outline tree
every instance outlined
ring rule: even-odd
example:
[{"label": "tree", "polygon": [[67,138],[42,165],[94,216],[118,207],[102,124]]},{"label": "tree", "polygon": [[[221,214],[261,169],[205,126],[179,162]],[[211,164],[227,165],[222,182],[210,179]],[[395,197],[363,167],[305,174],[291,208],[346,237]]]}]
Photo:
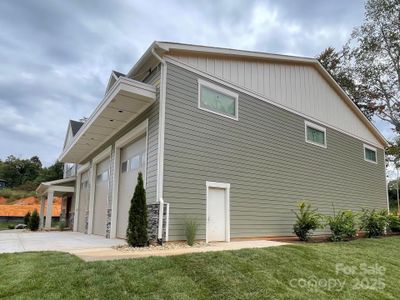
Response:
[{"label": "tree", "polygon": [[30,221],[31,215],[30,211],[28,211],[24,217],[24,224],[28,226]]},{"label": "tree", "polygon": [[359,84],[357,84],[351,69],[348,63],[348,53],[349,49],[346,47],[339,51],[337,51],[332,47],[328,47],[320,53],[317,59],[321,64],[330,74],[341,87],[366,116],[370,119],[374,113],[373,111],[366,102],[364,93],[365,89]]},{"label": "tree", "polygon": [[28,226],[28,228],[32,231],[37,231],[39,229],[40,219],[39,215],[36,209],[34,209],[33,213],[31,215],[30,220]]},{"label": "tree", "polygon": [[147,225],[147,216],[146,195],[143,183],[143,177],[141,172],[139,172],[138,177],[137,183],[132,200],[131,201],[131,206],[129,212],[129,216],[127,232],[127,240],[129,245],[135,247],[143,247],[148,244]]},{"label": "tree", "polygon": [[349,59],[354,77],[362,93],[365,102],[368,106],[379,118],[390,123],[396,132],[400,134],[400,20],[400,1],[396,0],[368,0],[365,6],[366,11],[364,23],[353,31],[351,39],[346,46],[349,48]]},{"label": "tree", "polygon": [[41,164],[37,157],[32,157],[32,159],[19,159],[12,155],[11,155],[1,164],[0,173],[0,178],[1,178],[7,181],[9,187],[16,187],[28,181],[33,181],[38,176],[41,169]]}]

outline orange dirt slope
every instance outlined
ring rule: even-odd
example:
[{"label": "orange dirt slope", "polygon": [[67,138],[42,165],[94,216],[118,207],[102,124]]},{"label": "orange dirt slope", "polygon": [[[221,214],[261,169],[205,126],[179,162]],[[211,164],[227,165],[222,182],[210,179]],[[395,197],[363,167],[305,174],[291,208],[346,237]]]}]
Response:
[{"label": "orange dirt slope", "polygon": [[[28,197],[26,198],[22,198],[13,202],[16,204],[2,204],[7,203],[7,199],[0,198],[0,216],[6,216],[21,217],[25,216],[28,211],[32,213],[35,208],[40,212],[40,204],[38,199],[34,197]],[[62,197],[54,197],[52,213],[54,217],[60,216],[61,211],[61,207]],[[45,213],[46,215],[46,208]]]}]

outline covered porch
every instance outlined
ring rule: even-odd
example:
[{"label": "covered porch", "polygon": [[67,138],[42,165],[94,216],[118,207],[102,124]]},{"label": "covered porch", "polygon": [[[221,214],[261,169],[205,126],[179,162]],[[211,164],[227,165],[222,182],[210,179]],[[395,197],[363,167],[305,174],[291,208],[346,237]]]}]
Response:
[{"label": "covered porch", "polygon": [[[55,195],[62,196],[69,196],[72,203],[74,199],[75,187],[76,178],[74,176],[68,178],[46,182],[41,183],[36,190],[37,193],[40,198],[40,223],[39,228],[41,229],[50,230],[52,225],[53,209],[53,203]],[[44,218],[46,209],[46,218]],[[62,209],[63,209],[64,204],[62,204]],[[73,206],[73,203],[69,204]],[[63,211],[61,213],[62,216]],[[60,215],[60,221],[61,217]]]}]

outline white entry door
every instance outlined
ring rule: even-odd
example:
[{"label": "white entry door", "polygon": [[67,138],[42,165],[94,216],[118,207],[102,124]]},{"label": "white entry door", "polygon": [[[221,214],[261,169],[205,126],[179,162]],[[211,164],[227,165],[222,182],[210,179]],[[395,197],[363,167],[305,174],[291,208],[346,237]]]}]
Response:
[{"label": "white entry door", "polygon": [[126,232],[128,224],[128,219],[131,202],[137,182],[138,173],[142,172],[144,181],[145,175],[146,155],[145,151],[146,147],[146,140],[145,135],[131,144],[121,149],[120,162],[119,187],[118,198],[117,225],[117,230],[116,234],[118,238],[126,238]]},{"label": "white entry door", "polygon": [[208,187],[207,204],[207,241],[229,241],[228,233],[228,229],[227,227],[229,223],[227,219],[228,214],[227,212],[228,208],[227,205],[230,201],[227,201],[229,196],[227,188],[213,187]]}]

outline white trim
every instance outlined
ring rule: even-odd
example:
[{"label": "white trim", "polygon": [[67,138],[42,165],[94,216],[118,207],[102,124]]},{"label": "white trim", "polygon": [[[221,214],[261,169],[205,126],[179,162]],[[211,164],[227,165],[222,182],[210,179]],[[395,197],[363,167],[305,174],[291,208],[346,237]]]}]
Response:
[{"label": "white trim", "polygon": [[226,242],[230,242],[230,184],[228,183],[222,183],[206,181],[206,243],[208,243],[209,242],[208,237],[208,206],[209,192],[209,188],[218,188],[225,189],[225,240]]},{"label": "white trim", "polygon": [[[97,164],[102,161],[108,158],[110,159],[111,155],[111,149],[112,149],[111,145],[104,150],[100,153],[94,158],[92,160],[89,177],[90,186],[89,199],[89,206],[88,227],[88,234],[92,234],[93,232],[94,213],[95,193],[96,180]],[[110,169],[109,167],[109,171],[110,173]]]},{"label": "white trim", "polygon": [[[363,144],[363,150],[364,160],[368,162],[376,164],[378,163],[377,161],[378,156],[377,158],[377,150],[376,148],[366,144]],[[374,161],[370,160],[366,158],[366,152],[365,150],[367,149],[375,152],[375,158],[376,160]]]},{"label": "white trim", "polygon": [[90,162],[85,163],[84,165],[80,165],[77,169],[77,174],[82,173],[86,171],[90,168]]},{"label": "white trim", "polygon": [[171,57],[165,57],[165,61],[204,77],[220,84],[222,84],[228,87],[244,93],[259,100],[263,101],[280,108],[302,117],[318,123],[322,125],[340,132],[364,142],[371,144],[375,146],[380,149],[384,149],[384,146],[371,141],[365,139],[341,129],[325,123],[325,122],[304,114],[293,109],[280,104],[267,98],[266,97],[255,92],[232,83],[215,77],[186,64]]},{"label": "white trim", "polygon": [[388,196],[388,185],[390,181],[387,181],[387,177],[386,162],[386,155],[385,151],[383,157],[384,173],[385,179],[386,195],[387,205],[388,213],[390,213],[389,194]]},{"label": "white trim", "polygon": [[149,122],[147,118],[146,120],[145,120],[115,142],[114,159],[114,163],[113,168],[114,172],[113,177],[112,193],[111,214],[111,219],[110,238],[115,238],[117,233],[118,210],[119,184],[119,180],[121,153],[121,149],[142,135],[146,133],[145,153],[145,157],[144,175],[143,173],[144,181],[144,185],[146,189],[147,177],[147,171],[148,149],[148,126]]},{"label": "white trim", "polygon": [[[326,128],[310,122],[306,120],[304,121],[305,125],[305,140],[306,142],[323,148],[327,148],[327,137]],[[308,140],[307,131],[307,127],[309,127],[315,129],[324,133],[324,144],[320,144],[313,141]]]},{"label": "white trim", "polygon": [[[238,101],[239,95],[227,89],[220,86],[207,81],[203,80],[199,78],[198,81],[198,108],[205,111],[218,115],[232,119],[238,121],[238,111],[239,105]],[[233,116],[214,111],[201,106],[201,88],[202,86],[206,87],[217,92],[233,98],[234,98],[235,102],[235,116]]]},{"label": "white trim", "polygon": [[78,223],[79,215],[80,193],[81,187],[82,173],[86,172],[90,167],[90,162],[88,162],[83,165],[77,168],[76,186],[75,199],[75,209],[74,218],[73,231],[78,231]]},{"label": "white trim", "polygon": [[170,204],[168,203],[166,203],[166,237],[165,239],[167,243],[169,240],[169,220]]}]

